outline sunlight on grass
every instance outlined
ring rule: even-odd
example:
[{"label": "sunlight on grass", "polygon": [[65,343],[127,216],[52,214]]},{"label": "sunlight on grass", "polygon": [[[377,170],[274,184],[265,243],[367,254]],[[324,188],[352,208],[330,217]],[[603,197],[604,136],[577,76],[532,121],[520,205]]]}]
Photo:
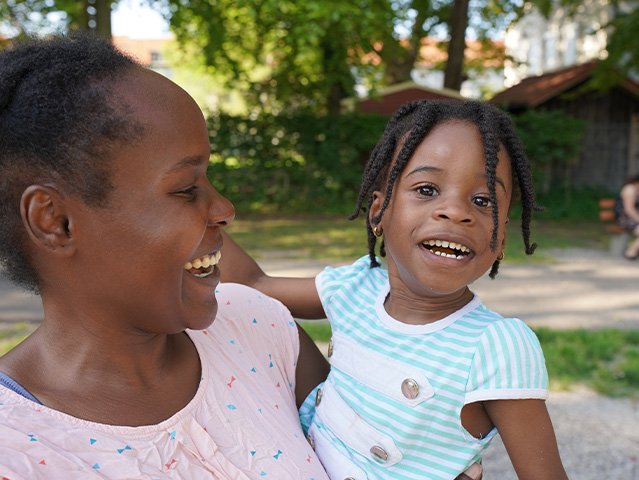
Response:
[{"label": "sunlight on grass", "polygon": [[[566,330],[560,331],[543,328],[534,329],[539,339],[543,349],[552,389],[561,390],[583,385],[605,395],[616,397],[621,396],[639,397],[639,331],[631,331],[606,329],[593,331],[579,330]],[[314,341],[324,343],[329,341],[331,334],[330,325],[325,321],[298,321]]]},{"label": "sunlight on grass", "polygon": [[17,345],[32,332],[34,331],[37,325],[24,322],[13,324],[0,328],[0,355],[3,355]]},{"label": "sunlight on grass", "polygon": [[[344,217],[327,215],[323,216],[271,217],[249,217],[235,221],[228,229],[235,240],[257,259],[266,258],[281,258],[311,260],[338,261],[342,262],[355,259],[367,253],[367,239],[364,217],[351,221]],[[551,250],[565,248],[586,248],[605,249],[607,244],[607,236],[599,221],[566,221],[554,220],[534,221],[531,230],[531,240],[539,245],[534,255],[525,255],[519,221],[513,219],[509,224],[506,251],[506,261],[514,263],[529,262],[537,263],[553,261]]]}]

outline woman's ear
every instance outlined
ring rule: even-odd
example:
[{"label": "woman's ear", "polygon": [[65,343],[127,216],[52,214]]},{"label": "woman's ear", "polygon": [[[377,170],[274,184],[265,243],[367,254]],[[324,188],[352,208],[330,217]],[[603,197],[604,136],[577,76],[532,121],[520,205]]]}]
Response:
[{"label": "woman's ear", "polygon": [[30,240],[39,248],[58,255],[69,255],[75,247],[71,231],[71,223],[68,216],[66,199],[55,187],[42,185],[31,185],[24,190],[21,199],[20,209],[22,220]]}]

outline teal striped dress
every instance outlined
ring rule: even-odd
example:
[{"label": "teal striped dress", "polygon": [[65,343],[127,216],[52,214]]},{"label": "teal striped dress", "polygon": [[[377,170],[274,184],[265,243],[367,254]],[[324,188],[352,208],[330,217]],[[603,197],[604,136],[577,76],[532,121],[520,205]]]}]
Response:
[{"label": "teal striped dress", "polygon": [[501,399],[547,398],[548,379],[542,351],[535,334],[519,319],[503,317],[484,306],[477,297],[456,312],[436,322],[424,325],[410,325],[399,322],[388,315],[383,306],[389,287],[387,272],[382,268],[369,268],[369,257],[362,257],[352,265],[326,269],[317,276],[316,284],[333,331],[330,375],[328,380],[310,395],[301,409],[301,417],[309,434],[309,438],[331,479],[453,479],[479,458],[496,433],[495,428],[483,439],[474,438],[461,426],[460,411],[465,404],[479,401]]}]

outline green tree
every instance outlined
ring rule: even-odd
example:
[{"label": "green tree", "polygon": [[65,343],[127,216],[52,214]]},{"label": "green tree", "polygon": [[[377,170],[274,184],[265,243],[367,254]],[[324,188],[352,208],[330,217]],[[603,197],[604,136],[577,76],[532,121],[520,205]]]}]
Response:
[{"label": "green tree", "polygon": [[[466,28],[467,23],[482,37],[506,24],[521,8],[505,0],[483,0],[470,3],[470,14],[467,0],[360,0],[353,2],[338,0],[218,0],[214,1],[150,0],[157,7],[162,8],[180,42],[190,55],[200,55],[202,60],[234,87],[245,89],[253,99],[253,103],[270,112],[276,112],[281,109],[310,109],[318,112],[339,113],[341,99],[353,95],[356,82],[372,88],[408,80],[420,53],[421,42],[437,28],[451,28],[449,63],[452,67],[446,77],[456,78],[451,85],[458,90],[461,86]],[[455,9],[456,4],[467,8]]]},{"label": "green tree", "polygon": [[620,5],[616,0],[613,4],[615,15],[610,24],[603,27],[607,29],[609,33],[607,45],[607,57],[600,65],[595,74],[592,85],[596,89],[607,89],[625,79],[627,75],[639,76],[639,42],[637,38],[639,26],[639,0],[628,0]]},{"label": "green tree", "polygon": [[359,2],[300,0],[218,0],[214,2],[171,0],[157,0],[154,4],[163,8],[178,39],[190,53],[201,55],[204,62],[211,67],[231,85],[245,88],[252,96],[256,105],[261,103],[267,111],[276,112],[285,105],[289,108],[309,108],[316,111],[339,112],[341,99],[354,94],[355,78],[367,76],[379,69],[367,55],[380,34],[392,28],[391,3],[385,0],[363,0]]}]

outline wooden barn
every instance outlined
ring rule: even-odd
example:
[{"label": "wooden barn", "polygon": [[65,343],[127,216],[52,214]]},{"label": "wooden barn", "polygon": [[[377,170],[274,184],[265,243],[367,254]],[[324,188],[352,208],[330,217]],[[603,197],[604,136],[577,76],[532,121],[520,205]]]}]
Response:
[{"label": "wooden barn", "polygon": [[639,84],[628,78],[606,92],[584,91],[579,90],[591,78],[597,63],[591,62],[524,79],[518,84],[497,94],[491,101],[512,113],[517,113],[527,109],[558,110],[586,121],[586,129],[580,156],[570,172],[572,184],[576,186],[599,186],[611,191],[616,191],[626,177],[639,172]]},{"label": "wooden barn", "polygon": [[414,82],[409,81],[387,87],[377,92],[375,96],[359,99],[351,98],[344,100],[344,105],[347,110],[353,110],[364,113],[369,113],[390,116],[402,105],[411,101],[425,99],[433,100],[452,99],[463,99],[464,97],[454,90],[432,88],[419,85]]}]

